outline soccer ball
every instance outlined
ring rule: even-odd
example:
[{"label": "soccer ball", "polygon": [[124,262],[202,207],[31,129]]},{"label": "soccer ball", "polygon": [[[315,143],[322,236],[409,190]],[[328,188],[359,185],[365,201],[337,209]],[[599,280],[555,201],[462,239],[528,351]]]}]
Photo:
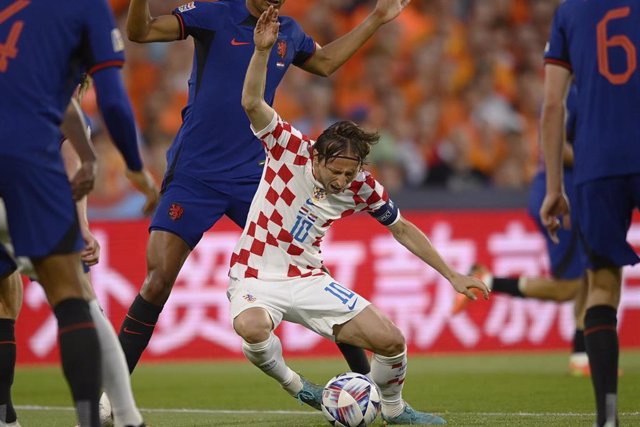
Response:
[{"label": "soccer ball", "polygon": [[334,377],[325,386],[322,398],[322,413],[332,426],[355,427],[362,427],[370,425],[376,418],[380,410],[380,396],[376,385],[366,376],[352,372],[348,372]]}]

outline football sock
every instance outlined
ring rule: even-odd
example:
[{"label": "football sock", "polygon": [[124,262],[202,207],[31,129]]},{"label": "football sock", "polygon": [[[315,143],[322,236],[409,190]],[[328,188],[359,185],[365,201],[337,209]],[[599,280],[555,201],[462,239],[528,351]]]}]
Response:
[{"label": "football sock", "polygon": [[133,372],[153,333],[154,327],[161,312],[162,308],[144,300],[139,293],[130,307],[126,316],[122,324],[118,335],[128,366],[129,372]]},{"label": "football sock", "polygon": [[506,278],[494,277],[492,283],[492,288],[491,288],[493,292],[504,293],[512,296],[524,298],[525,297],[522,292],[520,286],[520,278]]},{"label": "football sock", "polygon": [[91,316],[96,326],[102,357],[102,377],[104,389],[111,402],[114,420],[116,425],[138,425],[142,423],[143,419],[136,406],[132,393],[129,373],[124,355],[112,326],[103,313],[97,301],[93,300],[89,304]]},{"label": "football sock", "polygon": [[100,347],[96,330],[89,311],[88,303],[82,299],[70,298],[58,303],[53,309],[58,322],[58,338],[63,371],[71,389],[76,408],[80,426],[100,426],[98,403],[101,385],[101,360]]},{"label": "football sock", "polygon": [[586,312],[584,333],[586,349],[591,367],[592,379],[596,399],[597,415],[597,425],[601,426],[609,420],[615,424],[616,416],[616,402],[618,374],[618,360],[619,352],[618,337],[616,327],[617,322],[616,311],[612,306],[599,305],[589,308]]},{"label": "football sock", "polygon": [[275,334],[271,333],[267,340],[259,343],[248,343],[243,340],[242,350],[246,357],[256,366],[266,374],[280,383],[287,392],[294,396],[302,389],[302,383],[299,375],[293,372],[286,364],[282,355],[282,348],[280,340]]},{"label": "football sock", "polygon": [[338,348],[339,348],[348,364],[350,369],[355,372],[365,375],[369,375],[371,368],[367,356],[364,350],[358,347],[349,344],[341,343],[337,343]]},{"label": "football sock", "polygon": [[11,423],[16,421],[17,416],[11,400],[11,389],[14,378],[16,355],[15,330],[15,321],[12,319],[0,319],[0,426],[3,423]]},{"label": "football sock", "polygon": [[585,345],[584,331],[579,329],[576,329],[574,334],[573,343],[573,348],[572,352],[575,353],[582,353],[586,352]]},{"label": "football sock", "polygon": [[404,403],[402,399],[402,390],[407,368],[407,354],[406,350],[395,356],[387,357],[376,354],[373,355],[371,366],[371,379],[378,385],[381,394],[382,412],[389,417],[394,417],[400,415],[404,409]]}]

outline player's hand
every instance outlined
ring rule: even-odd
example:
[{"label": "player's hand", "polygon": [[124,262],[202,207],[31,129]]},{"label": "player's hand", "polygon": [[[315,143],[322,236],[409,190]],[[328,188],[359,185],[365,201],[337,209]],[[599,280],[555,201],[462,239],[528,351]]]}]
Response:
[{"label": "player's hand", "polygon": [[83,227],[82,232],[83,239],[85,243],[85,246],[81,253],[81,260],[89,266],[93,266],[99,262],[100,252],[100,246],[97,240],[89,230]]},{"label": "player's hand", "polygon": [[[570,215],[569,216],[570,210],[568,199],[564,191],[556,193],[547,193],[540,209],[540,216],[542,224],[546,227],[549,235],[552,241],[558,245],[559,241],[557,233],[561,226],[569,230],[571,226]],[[559,216],[562,220],[562,225],[559,218]]]},{"label": "player's hand", "polygon": [[468,298],[475,301],[477,298],[476,293],[472,292],[472,289],[476,289],[482,292],[482,294],[485,300],[489,299],[489,295],[490,291],[488,287],[480,280],[471,276],[467,276],[456,273],[454,277],[450,282],[454,289],[459,293],[464,294]]},{"label": "player's hand", "polygon": [[73,198],[76,201],[80,200],[88,194],[93,189],[97,171],[97,163],[94,161],[86,161],[81,164],[79,169],[74,175],[70,182]]},{"label": "player's hand", "polygon": [[262,13],[256,25],[254,32],[254,42],[256,50],[269,50],[276,41],[279,29],[278,14],[278,10],[271,5],[267,10]]},{"label": "player's hand", "polygon": [[380,25],[384,24],[396,18],[408,4],[409,4],[410,0],[378,0],[376,4],[375,8],[372,14],[378,21]]},{"label": "player's hand", "polygon": [[146,201],[143,210],[143,214],[146,216],[150,215],[155,209],[159,201],[159,192],[156,184],[150,173],[144,168],[140,171],[135,172],[127,170],[126,176],[134,187],[146,197]]}]

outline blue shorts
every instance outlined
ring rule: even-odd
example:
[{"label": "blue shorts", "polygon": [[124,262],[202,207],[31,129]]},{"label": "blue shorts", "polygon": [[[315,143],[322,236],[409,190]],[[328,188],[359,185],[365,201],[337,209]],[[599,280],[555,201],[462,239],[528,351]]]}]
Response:
[{"label": "blue shorts", "polygon": [[[558,231],[559,243],[555,244],[550,238],[546,229],[542,224],[539,213],[546,191],[546,176],[544,172],[539,172],[532,182],[529,200],[529,214],[535,222],[545,239],[550,263],[551,274],[556,279],[575,279],[582,276],[585,268],[584,259],[584,250],[579,237],[577,216],[575,206],[572,205],[571,216],[572,228],[567,230],[562,228]],[[565,188],[571,204],[575,198],[572,170],[564,168],[564,178]]]},{"label": "blue shorts", "polygon": [[585,246],[587,266],[591,269],[596,269],[636,264],[640,259],[631,246],[627,241],[627,233],[631,224],[633,210],[640,207],[640,175],[629,175],[603,178],[586,182],[576,186],[576,202],[579,219],[580,236]]},{"label": "blue shorts", "polygon": [[176,174],[163,182],[161,198],[150,225],[149,230],[161,230],[170,232],[182,238],[192,250],[197,245],[204,233],[212,227],[223,215],[227,216],[239,226],[244,229],[251,202],[259,184],[260,177],[222,182],[214,186],[184,175]]},{"label": "blue shorts", "polygon": [[23,256],[31,258],[42,258],[50,255],[80,252],[84,245],[80,230],[75,204],[59,151],[42,151],[31,154],[29,159],[0,155],[0,197],[4,198],[10,234],[16,256]]}]

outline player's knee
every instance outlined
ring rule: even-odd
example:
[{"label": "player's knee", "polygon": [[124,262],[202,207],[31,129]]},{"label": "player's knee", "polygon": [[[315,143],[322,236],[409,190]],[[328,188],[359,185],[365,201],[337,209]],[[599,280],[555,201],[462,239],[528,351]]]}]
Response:
[{"label": "player's knee", "polygon": [[245,312],[236,317],[233,322],[233,326],[237,334],[246,342],[252,344],[263,342],[267,340],[271,331],[271,326],[267,319],[264,319],[260,316],[253,316]]},{"label": "player's knee", "polygon": [[143,285],[140,293],[146,301],[154,305],[163,306],[169,298],[174,282],[173,276],[171,276],[158,270],[150,270]]},{"label": "player's knee", "polygon": [[394,324],[380,335],[376,347],[376,353],[382,356],[389,357],[397,355],[403,352],[406,346],[405,339],[402,333]]}]

